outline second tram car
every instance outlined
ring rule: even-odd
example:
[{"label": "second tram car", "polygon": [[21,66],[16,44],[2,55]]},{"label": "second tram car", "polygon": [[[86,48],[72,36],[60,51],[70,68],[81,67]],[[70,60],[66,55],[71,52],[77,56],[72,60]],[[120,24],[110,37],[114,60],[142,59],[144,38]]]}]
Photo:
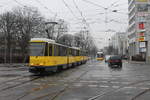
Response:
[{"label": "second tram car", "polygon": [[29,66],[29,71],[33,73],[43,72],[47,71],[51,71],[55,72],[60,70],[62,69],[66,69],[66,68],[82,64],[86,63],[86,62],[88,59],[87,55],[86,57],[86,52],[78,48],[65,46],[66,45],[59,44],[52,40],[43,38],[32,38],[30,42],[30,49]]}]

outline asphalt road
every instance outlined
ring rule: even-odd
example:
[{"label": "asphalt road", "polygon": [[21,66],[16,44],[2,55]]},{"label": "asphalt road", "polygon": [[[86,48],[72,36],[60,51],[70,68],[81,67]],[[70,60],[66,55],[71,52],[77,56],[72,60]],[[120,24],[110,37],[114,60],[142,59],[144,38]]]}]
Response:
[{"label": "asphalt road", "polygon": [[28,70],[27,66],[22,66],[18,65],[14,67],[10,67],[3,65],[0,66],[0,100],[150,100],[150,65],[146,64],[139,64],[124,62],[123,64],[123,68],[120,69],[116,68],[112,68],[108,67],[107,63],[99,61],[88,61],[87,64],[79,66],[74,68],[68,69],[58,73],[54,73],[47,75],[43,75],[41,76],[32,74],[28,72]]}]

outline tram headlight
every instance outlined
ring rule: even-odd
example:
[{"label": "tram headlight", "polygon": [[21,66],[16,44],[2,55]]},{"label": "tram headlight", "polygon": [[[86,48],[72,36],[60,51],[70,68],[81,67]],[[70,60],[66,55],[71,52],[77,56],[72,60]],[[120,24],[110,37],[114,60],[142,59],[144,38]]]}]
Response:
[{"label": "tram headlight", "polygon": [[31,66],[35,64],[33,63],[30,64]]},{"label": "tram headlight", "polygon": [[42,63],[39,64],[40,66],[45,64]]}]

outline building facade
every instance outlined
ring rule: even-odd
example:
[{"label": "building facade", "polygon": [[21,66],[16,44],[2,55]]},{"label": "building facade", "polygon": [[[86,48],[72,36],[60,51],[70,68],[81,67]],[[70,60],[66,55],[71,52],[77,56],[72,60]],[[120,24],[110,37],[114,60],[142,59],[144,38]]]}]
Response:
[{"label": "building facade", "polygon": [[127,52],[128,48],[128,41],[126,32],[118,32],[114,35],[113,35],[109,41],[109,46],[112,47],[112,54],[125,55],[127,55],[128,51]]},{"label": "building facade", "polygon": [[129,43],[129,52],[130,58],[131,58],[136,55],[140,55],[141,56],[148,61],[149,59],[149,49],[148,51],[149,45],[149,37],[148,33],[149,34],[148,30],[150,27],[148,25],[147,16],[148,16],[150,11],[149,6],[149,4],[150,0],[128,0],[128,4],[129,18],[128,35]]}]

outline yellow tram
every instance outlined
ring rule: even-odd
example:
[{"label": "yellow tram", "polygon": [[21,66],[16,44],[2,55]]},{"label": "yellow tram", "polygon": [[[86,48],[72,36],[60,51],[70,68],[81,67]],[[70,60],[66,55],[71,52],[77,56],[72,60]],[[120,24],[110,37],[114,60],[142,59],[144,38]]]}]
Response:
[{"label": "yellow tram", "polygon": [[97,58],[96,59],[100,61],[103,61],[104,59],[104,53],[102,52],[97,52]]},{"label": "yellow tram", "polygon": [[48,71],[52,71],[54,72],[74,66],[86,63],[86,62],[88,59],[87,55],[86,57],[86,52],[81,50],[81,49],[74,47],[70,47],[60,44],[56,43],[54,40],[43,38],[32,38],[30,42],[30,49],[29,66],[29,71],[33,73],[43,72]]}]

